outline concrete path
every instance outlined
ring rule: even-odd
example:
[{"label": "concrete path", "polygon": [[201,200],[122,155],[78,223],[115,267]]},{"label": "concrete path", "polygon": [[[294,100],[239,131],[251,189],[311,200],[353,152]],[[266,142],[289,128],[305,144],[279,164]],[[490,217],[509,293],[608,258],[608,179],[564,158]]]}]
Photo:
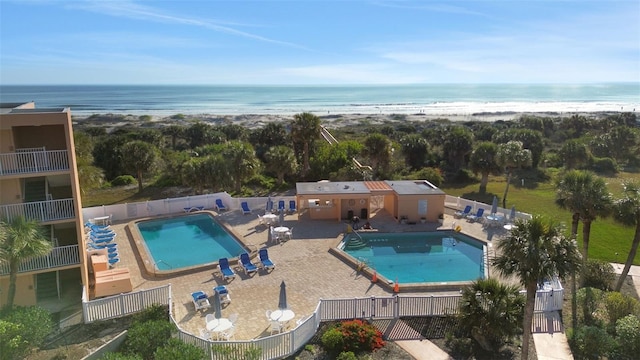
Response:
[{"label": "concrete path", "polygon": [[437,346],[428,340],[399,340],[395,342],[417,360],[451,360],[454,358],[451,357]]},{"label": "concrete path", "polygon": [[[640,296],[640,266],[632,265],[625,281],[628,283],[632,283],[635,289],[637,295]],[[624,268],[624,264],[612,263],[611,264],[613,267],[616,274],[620,275]]]},{"label": "concrete path", "polygon": [[538,360],[548,360],[555,359],[574,360],[562,325],[562,320],[558,311],[534,314],[533,325],[533,338]]}]

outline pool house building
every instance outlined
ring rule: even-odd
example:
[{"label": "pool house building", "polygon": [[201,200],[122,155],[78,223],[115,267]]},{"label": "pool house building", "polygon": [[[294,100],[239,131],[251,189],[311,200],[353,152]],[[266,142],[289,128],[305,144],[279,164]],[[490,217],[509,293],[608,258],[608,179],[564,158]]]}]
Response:
[{"label": "pool house building", "polygon": [[[16,283],[15,305],[25,306],[59,302],[63,293],[71,291],[75,297],[81,296],[79,283],[87,284],[87,269],[85,263],[83,237],[83,221],[70,108],[48,108],[36,109],[35,103],[0,103],[0,219],[8,222],[20,215],[29,220],[35,220],[46,229],[46,234],[54,248],[48,255],[25,261],[20,265]],[[7,262],[0,262],[0,306],[6,304],[9,284],[9,267]]]},{"label": "pool house building", "polygon": [[302,182],[296,184],[296,197],[298,205],[298,216],[308,215],[310,219],[334,219],[338,221],[349,220],[356,216],[365,223],[373,211],[384,209],[399,222],[414,223],[421,221],[436,222],[444,215],[446,194],[434,185],[425,180],[388,180],[381,181],[331,182],[327,181],[313,182]]}]

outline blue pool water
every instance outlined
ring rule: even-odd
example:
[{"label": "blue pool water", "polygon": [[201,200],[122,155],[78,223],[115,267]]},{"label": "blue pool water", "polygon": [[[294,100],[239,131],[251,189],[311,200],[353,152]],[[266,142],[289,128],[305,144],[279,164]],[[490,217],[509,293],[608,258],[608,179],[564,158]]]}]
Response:
[{"label": "blue pool water", "polygon": [[466,281],[471,281],[485,277],[484,252],[483,244],[465,235],[455,232],[437,231],[439,232],[405,233],[359,233],[361,239],[356,235],[352,234],[345,238],[345,244],[343,250],[356,259],[367,263],[369,267],[392,282],[397,278],[399,283],[424,283]]},{"label": "blue pool water", "polygon": [[208,214],[196,214],[164,219],[141,221],[136,224],[144,240],[147,249],[159,270],[173,270],[181,268],[215,262],[221,257],[236,257],[246,251],[243,246]]}]

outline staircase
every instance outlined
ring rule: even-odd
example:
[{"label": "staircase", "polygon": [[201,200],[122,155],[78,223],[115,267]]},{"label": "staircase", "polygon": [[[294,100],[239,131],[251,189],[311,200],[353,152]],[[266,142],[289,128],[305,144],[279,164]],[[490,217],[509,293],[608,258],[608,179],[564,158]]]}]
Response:
[{"label": "staircase", "polygon": [[[371,180],[373,170],[371,166],[362,165],[355,157],[352,158],[352,162],[357,169],[362,173],[365,180]],[[331,145],[338,144],[338,140],[323,126],[321,126],[321,136]]]},{"label": "staircase", "polygon": [[25,179],[24,188],[24,202],[29,202],[46,201],[46,192],[45,179],[46,178],[42,177],[37,178]]},{"label": "staircase", "polygon": [[56,276],[56,271],[50,271],[52,272],[41,273],[37,274],[36,283],[36,299],[40,300],[58,297],[57,283]]},{"label": "staircase", "polygon": [[344,246],[344,250],[358,250],[364,248],[368,246],[368,242],[363,239],[360,236],[356,237],[352,236],[349,240]]}]

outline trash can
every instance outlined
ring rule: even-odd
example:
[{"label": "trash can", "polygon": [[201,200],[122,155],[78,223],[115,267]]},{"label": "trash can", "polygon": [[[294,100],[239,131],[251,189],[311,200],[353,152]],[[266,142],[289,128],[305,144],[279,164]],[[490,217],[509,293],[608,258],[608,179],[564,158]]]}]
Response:
[{"label": "trash can", "polygon": [[363,219],[368,219],[368,210],[367,208],[363,208],[362,207],[361,212],[360,218]]},{"label": "trash can", "polygon": [[353,218],[354,214],[353,210],[348,210],[347,219],[351,221]]}]

